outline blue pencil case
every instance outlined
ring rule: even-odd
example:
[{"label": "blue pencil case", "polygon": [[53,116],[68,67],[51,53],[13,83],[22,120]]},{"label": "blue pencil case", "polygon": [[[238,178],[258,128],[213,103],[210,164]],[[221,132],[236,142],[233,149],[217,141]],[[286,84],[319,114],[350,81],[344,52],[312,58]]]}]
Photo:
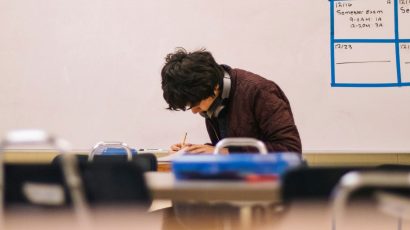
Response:
[{"label": "blue pencil case", "polygon": [[[127,153],[125,149],[123,148],[119,148],[107,147],[109,148],[104,148],[102,152],[101,151],[101,155],[126,155]],[[132,154],[137,154],[137,153],[136,149],[130,148]]]},{"label": "blue pencil case", "polygon": [[177,158],[173,161],[172,170],[175,176],[178,180],[193,179],[234,179],[265,178],[277,178],[289,169],[300,166],[302,161],[298,153],[274,153],[265,155],[244,153],[245,154],[217,155],[185,155]]}]

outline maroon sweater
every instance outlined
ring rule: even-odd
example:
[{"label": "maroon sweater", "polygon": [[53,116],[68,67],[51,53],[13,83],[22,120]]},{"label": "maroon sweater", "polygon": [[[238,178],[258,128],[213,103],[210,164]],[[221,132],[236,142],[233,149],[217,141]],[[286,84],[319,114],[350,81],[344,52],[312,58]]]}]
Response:
[{"label": "maroon sweater", "polygon": [[[226,108],[226,133],[225,137],[250,137],[258,139],[264,142],[269,152],[276,152],[285,151],[301,153],[302,149],[300,137],[294,121],[293,116],[289,102],[283,91],[275,83],[260,76],[244,70],[238,69],[232,69],[226,66],[223,66],[231,77],[231,89],[228,104]],[[221,131],[218,126],[218,122],[214,119],[206,118],[206,123],[207,131],[214,146],[221,138]],[[251,148],[245,148],[240,151],[255,151]]]}]

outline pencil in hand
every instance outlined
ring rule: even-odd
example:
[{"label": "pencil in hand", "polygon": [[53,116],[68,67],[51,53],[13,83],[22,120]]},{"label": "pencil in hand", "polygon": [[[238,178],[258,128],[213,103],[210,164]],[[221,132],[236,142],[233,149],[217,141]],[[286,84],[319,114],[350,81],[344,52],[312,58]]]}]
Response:
[{"label": "pencil in hand", "polygon": [[185,145],[187,136],[187,132],[185,132],[185,134],[181,143],[181,150]]}]

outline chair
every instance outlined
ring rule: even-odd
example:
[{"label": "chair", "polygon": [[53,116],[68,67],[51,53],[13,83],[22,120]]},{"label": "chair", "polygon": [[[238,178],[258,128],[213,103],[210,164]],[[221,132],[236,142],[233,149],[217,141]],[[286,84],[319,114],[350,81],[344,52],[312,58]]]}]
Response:
[{"label": "chair", "polygon": [[[347,204],[349,200],[358,191],[366,189],[376,195],[376,199],[381,205],[383,210],[389,214],[398,218],[397,229],[401,229],[401,220],[404,214],[409,213],[409,208],[408,203],[410,203],[408,198],[410,194],[410,171],[408,166],[399,165],[396,167],[390,164],[371,171],[361,172],[356,171],[350,172],[344,175],[343,176],[335,187],[333,194],[333,204],[332,204],[334,220],[334,228],[336,228],[336,222],[339,226],[344,216]],[[410,215],[405,217],[410,218]]]},{"label": "chair", "polygon": [[[156,157],[152,154],[146,154],[135,156],[131,162],[127,161],[121,156],[98,156],[91,162],[87,161],[87,156],[62,153],[55,158],[51,164],[2,164],[4,168],[4,195],[6,208],[16,205],[35,205],[53,207],[59,207],[76,206],[75,195],[72,190],[76,189],[81,191],[81,200],[84,206],[89,206],[111,204],[118,205],[127,204],[134,204],[149,205],[151,201],[150,194],[145,182],[144,172],[156,170]],[[70,165],[72,168],[67,169],[67,156],[74,165]],[[17,142],[8,140],[6,144]],[[32,143],[35,141],[30,140],[26,143]],[[44,140],[52,139],[47,136]],[[70,175],[74,170],[75,176]]]},{"label": "chair", "polygon": [[341,177],[345,174],[351,171],[368,170],[368,168],[356,167],[300,167],[289,171],[284,174],[282,178],[281,193],[282,199],[286,202],[297,200],[326,200],[330,199],[331,194],[334,188],[337,184]]},{"label": "chair", "polygon": [[[0,142],[0,228],[3,227],[4,221],[4,213],[5,201],[8,205],[19,199],[17,198],[9,198],[10,190],[13,190],[13,185],[18,184],[16,180],[9,181],[12,176],[11,172],[10,167],[4,164],[4,155],[3,157],[4,150],[14,145],[22,146],[31,145],[50,145],[58,150],[64,157],[62,158],[61,171],[60,175],[64,178],[67,193],[65,193],[71,200],[75,215],[80,224],[86,224],[89,215],[88,206],[85,200],[85,195],[83,189],[83,185],[79,175],[79,171],[77,166],[77,162],[75,158],[68,154],[69,145],[66,141],[47,134],[47,133],[42,130],[16,130],[8,133],[4,139]],[[27,173],[24,176],[33,177],[34,175]],[[37,189],[35,193],[40,194]],[[42,175],[45,173],[43,172],[38,175]],[[44,197],[49,196],[46,193]],[[14,190],[12,193],[16,193]]]},{"label": "chair", "polygon": [[[98,142],[89,155],[74,154],[79,166],[81,178],[84,182],[87,201],[92,205],[102,203],[130,203],[136,202],[144,205],[148,205],[152,201],[144,177],[144,172],[157,170],[157,160],[155,155],[149,153],[139,154],[132,154],[127,144],[120,142]],[[110,147],[123,148],[126,154],[114,155],[102,155],[96,154],[97,150],[102,147]],[[52,164],[57,165],[61,164],[64,155],[59,154],[53,159]]]},{"label": "chair", "polygon": [[[285,153],[267,155],[266,145],[259,140],[247,138],[226,138],[217,143],[214,151],[214,155],[218,155],[222,148],[230,146],[250,146],[258,149],[263,156],[249,154],[228,156],[182,156],[173,160],[173,171],[178,181],[182,186],[190,180],[195,179],[195,183],[210,183],[209,179],[222,181],[233,179],[240,183],[256,183],[251,181],[246,182],[243,175],[256,176],[255,179],[269,179],[264,185],[271,186],[278,185],[276,180],[285,170],[298,166],[300,162],[299,155],[289,154],[294,157],[286,158]],[[198,226],[207,229],[212,229],[225,227],[235,229],[239,227],[245,229],[256,228],[263,225],[271,219],[269,214],[275,211],[270,199],[263,200],[259,199],[249,200],[235,200],[227,198],[229,200],[206,200],[196,199],[181,201],[181,200],[173,202],[172,217],[176,220],[174,224],[181,224],[180,228],[189,229],[196,229],[201,218],[204,223]],[[181,171],[180,178],[176,173]]]},{"label": "chair", "polygon": [[[0,180],[0,191],[1,195],[0,218],[0,229],[21,225],[25,220],[21,220],[22,216],[29,215],[31,220],[27,220],[29,226],[54,226],[58,228],[62,226],[70,228],[88,229],[100,225],[104,226],[108,224],[116,223],[122,226],[125,216],[127,216],[126,222],[131,223],[141,219],[152,219],[147,212],[149,206],[151,202],[151,197],[145,182],[144,172],[150,170],[156,170],[156,158],[151,154],[140,155],[130,162],[119,156],[98,159],[104,156],[96,156],[92,162],[88,161],[87,156],[77,156],[68,153],[69,149],[64,141],[49,135],[40,130],[24,130],[9,133],[0,144]],[[51,164],[27,164],[3,163],[3,151],[10,145],[26,145],[49,144],[56,148],[60,153]],[[137,225],[141,222],[137,221]]]},{"label": "chair", "polygon": [[[131,162],[138,165],[141,169],[141,170],[145,172],[150,171],[157,171],[157,159],[154,154],[148,153],[144,153],[142,154],[137,154],[132,156]],[[124,162],[122,163],[129,162],[129,161],[126,156],[127,155],[97,155],[93,157],[93,161],[92,162],[102,163],[104,162],[108,163],[113,162]],[[74,155],[79,163],[84,164],[88,162],[92,163],[89,161],[89,157],[88,155],[78,154],[74,154]],[[59,154],[52,160],[52,164],[56,164],[60,162],[61,162],[63,155]]]},{"label": "chair", "polygon": [[[282,197],[285,201],[292,200],[298,200],[331,199],[336,187],[342,178],[343,177],[350,172],[378,172],[380,171],[393,173],[394,172],[403,172],[410,171],[410,167],[402,165],[381,165],[374,167],[362,167],[358,166],[354,167],[302,167],[291,170],[284,174],[282,180]],[[362,198],[374,192],[374,188],[361,187],[354,192],[353,197]]]},{"label": "chair", "polygon": [[[101,141],[96,144],[88,155],[87,160],[90,162],[100,162],[104,161],[108,162],[117,161],[123,161],[133,162],[137,164],[145,171],[157,171],[157,159],[155,155],[151,153],[136,154],[135,150],[130,148],[126,143],[122,142],[105,142]],[[101,155],[104,149],[115,149],[122,150],[123,154],[121,151],[115,151],[118,152],[114,155]],[[86,157],[82,156],[78,156],[79,161],[84,161]]]},{"label": "chair", "polygon": [[116,153],[117,154],[125,155],[128,161],[131,161],[134,153],[135,153],[135,150],[130,148],[127,143],[121,142],[107,142],[101,141],[94,145],[94,146],[88,156],[88,161],[93,161],[94,156],[95,156],[99,154],[103,154],[106,150],[112,149],[110,150],[121,150]]}]

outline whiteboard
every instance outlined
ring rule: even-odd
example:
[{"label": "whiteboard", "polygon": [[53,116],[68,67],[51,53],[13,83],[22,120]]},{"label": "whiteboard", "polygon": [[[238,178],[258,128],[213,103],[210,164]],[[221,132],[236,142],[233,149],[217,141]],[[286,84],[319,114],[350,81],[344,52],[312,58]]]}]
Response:
[{"label": "whiteboard", "polygon": [[[373,81],[365,70],[378,69],[371,73],[384,84],[395,80],[397,72],[384,68],[382,63],[374,63],[363,69],[353,65],[348,69],[340,68],[335,62],[353,59],[372,49],[367,44],[349,43],[355,47],[364,46],[349,53],[344,49],[332,50],[338,43],[331,44],[332,39],[361,39],[349,29],[343,29],[346,17],[335,14],[334,1],[220,0],[142,0],[138,1],[120,0],[96,0],[78,1],[48,0],[40,1],[4,0],[0,3],[0,134],[4,135],[9,130],[20,128],[40,128],[68,140],[76,150],[88,150],[99,141],[123,141],[136,148],[165,148],[178,141],[188,132],[187,142],[204,143],[209,141],[202,118],[189,112],[170,112],[162,97],[160,73],[166,54],[174,51],[176,46],[191,50],[205,48],[213,53],[217,62],[251,71],[274,81],[284,90],[290,101],[301,137],[304,151],[339,151],[354,152],[365,151],[410,152],[410,88],[405,85],[397,87],[332,87],[332,83],[349,83],[355,80],[354,75],[362,77],[359,83]],[[395,13],[383,13],[386,32],[369,32],[369,36],[383,36],[395,28],[389,17]],[[394,62],[394,51],[385,47],[376,53],[380,59],[388,57]],[[403,82],[410,81],[410,65],[400,71]],[[409,32],[404,26],[399,29],[403,39],[410,39]],[[402,49],[403,63],[410,61],[409,50]],[[380,5],[369,8],[383,8],[385,0],[371,0]],[[337,37],[330,37],[332,17]],[[399,18],[409,24],[407,13],[402,13]],[[409,8],[409,3],[405,3],[395,6]],[[338,8],[347,11],[354,9],[347,7]],[[385,39],[397,39],[394,35]]]}]

